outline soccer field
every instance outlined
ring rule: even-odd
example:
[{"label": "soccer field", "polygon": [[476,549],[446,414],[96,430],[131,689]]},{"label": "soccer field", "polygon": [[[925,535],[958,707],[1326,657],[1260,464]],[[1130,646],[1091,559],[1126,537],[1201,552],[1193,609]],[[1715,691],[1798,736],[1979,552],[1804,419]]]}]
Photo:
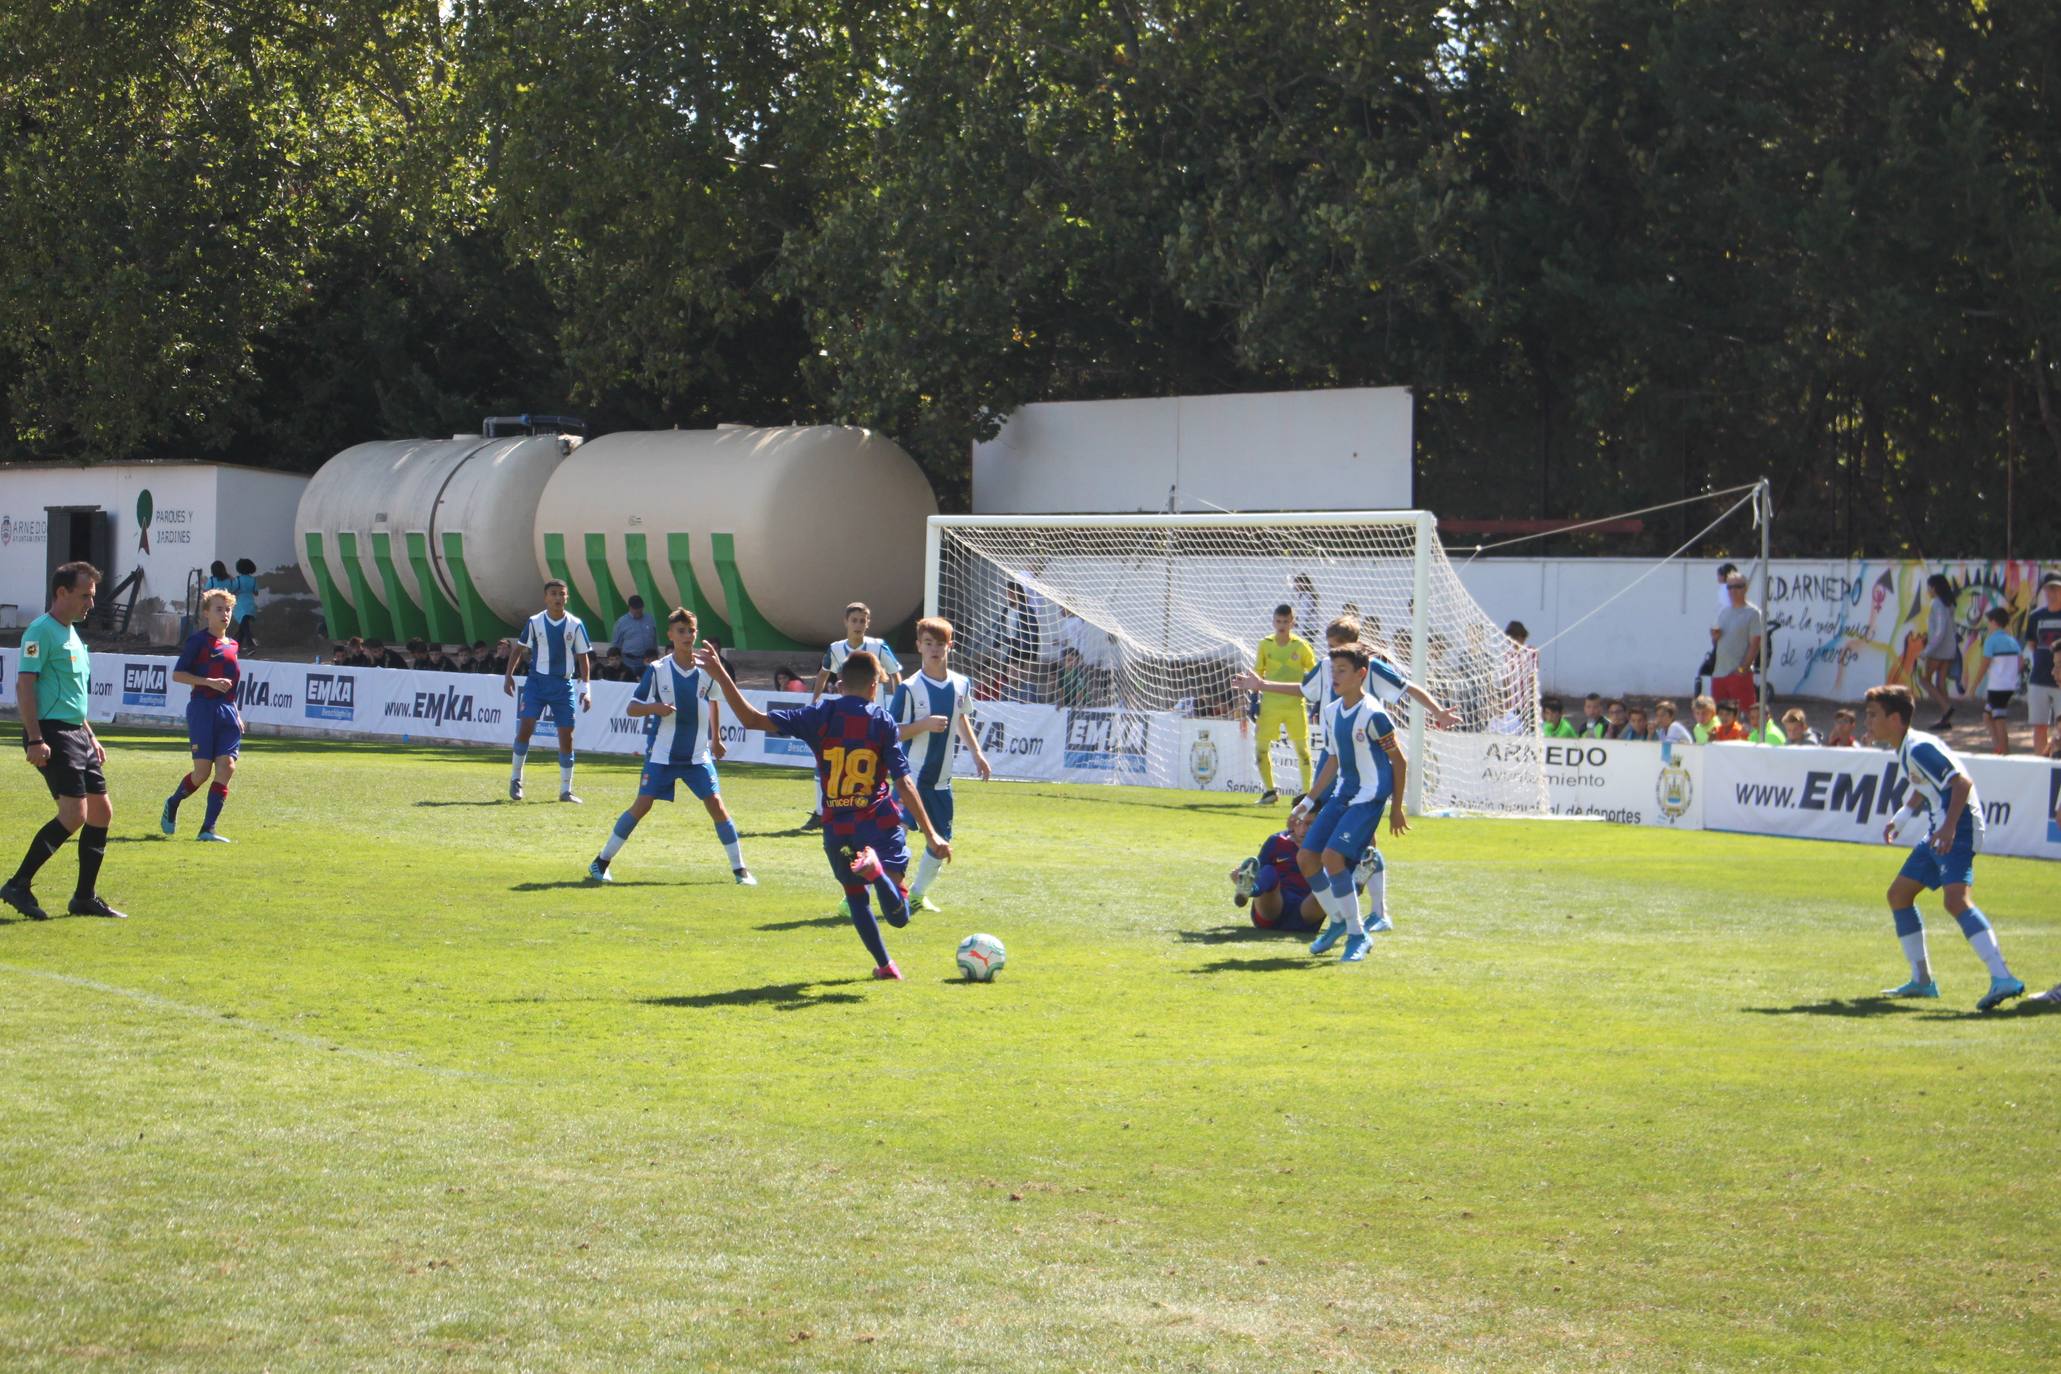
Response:
[{"label": "soccer field", "polygon": [[[1071,1370],[2028,1369],[2061,1359],[2061,1017],[1971,1013],[1987,977],[1934,897],[1924,905],[1945,1000],[1893,1005],[1869,996],[1906,976],[1881,893],[1899,863],[1894,850],[1566,823],[1428,821],[1387,847],[1397,928],[1356,968],[1248,928],[1223,875],[1265,835],[1267,814],[1237,799],[1171,792],[960,783],[958,856],[934,894],[944,908],[886,936],[909,981],[874,984],[813,837],[794,831],[811,798],[802,772],[729,769],[724,784],[761,887],[735,888],[699,805],[658,806],[619,858],[610,888],[581,875],[636,783],[629,761],[582,761],[583,807],[504,801],[505,755],[256,739],[212,847],[157,835],[157,807],[184,763],[177,737],[111,737],[116,823],[102,889],[132,920],[0,924],[0,1369],[17,1370]],[[2061,870],[2027,860],[1983,859],[1977,892],[2017,970],[2036,988],[2061,977]],[[51,808],[21,764],[0,798],[8,865]],[[975,929],[1004,938],[1010,965],[992,986],[958,982],[951,953]],[[68,845],[37,884],[47,904],[68,894],[76,858]]]}]

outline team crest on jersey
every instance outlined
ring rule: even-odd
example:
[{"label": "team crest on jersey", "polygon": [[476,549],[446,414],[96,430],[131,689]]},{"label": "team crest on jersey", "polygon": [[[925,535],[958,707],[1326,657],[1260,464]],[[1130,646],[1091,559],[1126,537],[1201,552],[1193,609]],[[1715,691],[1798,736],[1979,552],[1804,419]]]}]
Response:
[{"label": "team crest on jersey", "polygon": [[1198,788],[1207,788],[1217,775],[1220,765],[1218,749],[1209,732],[1203,729],[1198,735],[1191,747],[1189,760],[1191,776]]},{"label": "team crest on jersey", "polygon": [[40,642],[32,639],[24,643],[22,647],[22,658],[32,660],[40,658]]},{"label": "team crest on jersey", "polygon": [[1685,764],[1678,759],[1671,758],[1663,763],[1658,775],[1655,792],[1656,804],[1661,813],[1671,822],[1681,819],[1688,812],[1693,796],[1693,780]]}]

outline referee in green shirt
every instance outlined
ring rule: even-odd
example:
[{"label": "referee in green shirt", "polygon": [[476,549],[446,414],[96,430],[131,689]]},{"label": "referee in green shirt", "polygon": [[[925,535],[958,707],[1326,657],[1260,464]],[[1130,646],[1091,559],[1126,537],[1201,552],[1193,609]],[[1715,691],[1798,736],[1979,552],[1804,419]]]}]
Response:
[{"label": "referee in green shirt", "polygon": [[105,753],[87,721],[91,658],[74,625],[91,611],[101,573],[88,562],[62,564],[53,575],[51,609],[31,623],[21,642],[17,692],[27,762],[41,771],[58,808],[57,816],[36,833],[18,870],[0,889],[0,900],[31,920],[49,919],[30,889],[36,874],[75,831],[80,835],[78,884],[68,907],[69,914],[117,918],[126,916],[96,894],[97,878],[105,856],[112,811],[103,770]]}]

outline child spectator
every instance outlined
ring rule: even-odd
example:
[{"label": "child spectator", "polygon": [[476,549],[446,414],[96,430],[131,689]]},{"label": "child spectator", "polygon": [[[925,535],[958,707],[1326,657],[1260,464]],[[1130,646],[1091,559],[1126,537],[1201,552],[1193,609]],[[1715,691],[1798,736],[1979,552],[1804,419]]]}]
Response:
[{"label": "child spectator", "polygon": [[1680,744],[1697,742],[1690,729],[1677,720],[1675,704],[1670,700],[1660,700],[1655,707],[1655,721],[1654,738],[1666,742]]},{"label": "child spectator", "polygon": [[1772,711],[1764,724],[1761,718],[1761,709],[1758,701],[1748,701],[1744,707],[1745,715],[1746,738],[1753,743],[1779,747],[1789,742],[1773,716]]},{"label": "child spectator", "polygon": [[2008,632],[2009,612],[2002,607],[1993,607],[1985,614],[1989,629],[1982,649],[1987,660],[1985,672],[1986,715],[1994,753],[2001,756],[2009,753],[2007,714],[2011,699],[2019,687],[2023,644]]},{"label": "child spectator", "polygon": [[1613,699],[1608,702],[1606,709],[1607,726],[1603,737],[1610,739],[1621,739],[1626,737],[1625,732],[1629,725],[1628,711],[1624,701],[1617,699]]},{"label": "child spectator", "polygon": [[1543,719],[1542,735],[1547,738],[1576,738],[1578,733],[1569,721],[1565,720],[1563,702],[1557,697],[1548,697],[1541,701],[1541,711]]},{"label": "child spectator", "polygon": [[1086,670],[1077,649],[1069,645],[1061,653],[1057,684],[1060,705],[1072,707],[1089,705],[1090,689]]},{"label": "child spectator", "polygon": [[1712,742],[1718,723],[1718,718],[1715,699],[1706,693],[1695,698],[1692,707],[1696,723],[1693,732],[1694,742],[1701,744]]},{"label": "child spectator", "polygon": [[[2057,672],[2057,660],[2061,660],[2061,573],[2050,572],[2041,580],[2040,601],[2028,613],[2024,622],[2025,644],[2031,653],[2031,672],[2027,687],[2028,713],[2033,729],[2034,754],[2048,754],[2051,728],[2061,717],[2061,672]],[[2054,737],[2061,741],[2061,732]]]},{"label": "child spectator", "polygon": [[799,675],[788,665],[781,665],[775,668],[773,676],[775,690],[783,692],[798,692],[806,690],[806,685]]},{"label": "child spectator", "polygon": [[1654,731],[1650,728],[1646,709],[1640,706],[1631,706],[1628,711],[1628,722],[1617,738],[1627,741],[1650,741],[1656,738]]},{"label": "child spectator", "polygon": [[1817,745],[1823,743],[1817,732],[1809,727],[1805,712],[1801,708],[1791,707],[1782,715],[1781,722],[1786,743],[1790,745]]},{"label": "child spectator", "polygon": [[1856,724],[1856,714],[1849,708],[1842,707],[1835,710],[1833,722],[1830,733],[1823,742],[1828,747],[1858,747],[1855,736]]},{"label": "child spectator", "polygon": [[[1738,702],[1728,698],[1716,704],[1718,723],[1710,732],[1710,742],[1745,742],[1748,738],[1747,730],[1740,724]],[[1706,698],[1698,698],[1699,708]]]},{"label": "child spectator", "polygon": [[246,557],[236,561],[236,576],[230,585],[237,598],[234,610],[237,620],[234,635],[243,651],[255,648],[255,615],[258,589],[256,577],[257,567],[254,561]]},{"label": "child spectator", "polygon": [[1592,692],[1586,695],[1583,702],[1584,720],[1578,732],[1580,738],[1608,738],[1608,722],[1604,715],[1603,702],[1600,694]]}]

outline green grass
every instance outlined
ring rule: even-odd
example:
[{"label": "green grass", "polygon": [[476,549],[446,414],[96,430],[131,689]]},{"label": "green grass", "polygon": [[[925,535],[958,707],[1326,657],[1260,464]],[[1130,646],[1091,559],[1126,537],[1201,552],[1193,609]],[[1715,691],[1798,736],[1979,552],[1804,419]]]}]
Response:
[{"label": "green grass", "polygon": [[[1881,894],[1897,864],[1891,850],[1561,823],[1427,822],[1389,848],[1398,930],[1355,970],[1246,929],[1221,875],[1263,836],[1260,814],[1238,800],[1139,790],[961,785],[959,855],[935,893],[947,910],[887,936],[910,980],[875,985],[811,837],[792,833],[810,793],[799,772],[731,769],[724,784],[763,887],[733,888],[705,816],[691,803],[655,809],[602,890],[578,879],[635,782],[627,762],[583,762],[584,807],[500,803],[506,760],[484,753],[255,741],[222,825],[234,848],[159,840],[155,811],[183,762],[176,739],[127,735],[108,762],[119,809],[103,887],[132,920],[0,924],[0,1369],[17,1370],[1926,1369],[2041,1368],[2060,1346],[2061,1017],[1968,1014],[1986,979],[1952,923],[1926,904],[1945,1001],[1891,1006],[1867,998],[1904,974]],[[2052,864],[1985,858],[1979,896],[2029,983],[2061,978],[2061,880]],[[954,980],[952,947],[976,928],[1004,938],[1011,963],[991,987]],[[0,801],[8,864],[50,807],[20,765]],[[38,883],[46,902],[68,892],[76,861],[68,848]]]}]

